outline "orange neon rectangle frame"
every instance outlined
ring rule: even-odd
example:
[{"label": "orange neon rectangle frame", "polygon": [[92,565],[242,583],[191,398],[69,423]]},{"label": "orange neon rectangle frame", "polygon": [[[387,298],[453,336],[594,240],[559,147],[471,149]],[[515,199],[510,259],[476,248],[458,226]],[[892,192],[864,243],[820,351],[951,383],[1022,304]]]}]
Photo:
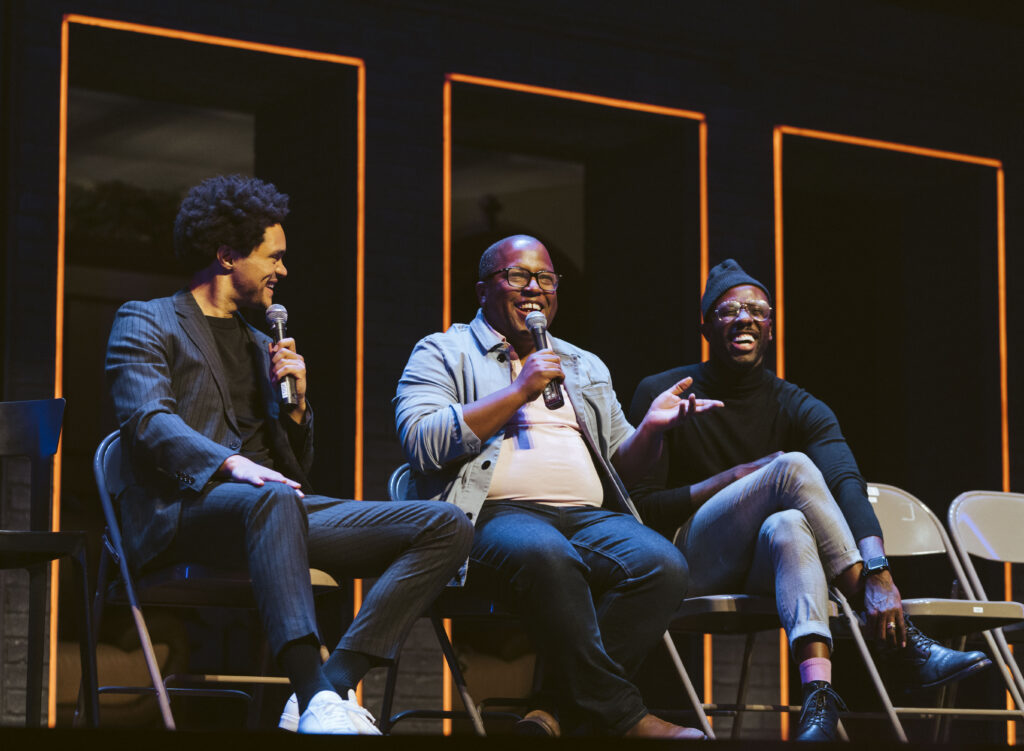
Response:
[{"label": "orange neon rectangle frame", "polygon": [[[452,151],[452,83],[462,83],[581,102],[622,109],[698,121],[700,256],[698,297],[703,288],[708,269],[707,128],[706,116],[701,112],[573,91],[450,72],[445,78],[443,90],[443,163],[442,182],[443,186],[442,271],[442,330],[447,330],[451,324],[451,225],[452,201],[451,197],[452,177],[451,163]],[[705,635],[703,685],[705,701],[710,703],[712,690],[711,667],[711,635]],[[443,684],[443,709],[452,710],[451,674],[445,666]],[[444,720],[444,732],[447,736],[451,731],[451,720]],[[707,343],[702,340],[702,358],[707,359]],[[445,621],[445,627],[450,635],[451,627],[450,621]]]},{"label": "orange neon rectangle frame", "polygon": [[[1009,430],[1008,407],[1009,396],[1007,354],[1008,350],[1006,273],[1005,182],[1003,163],[998,159],[830,132],[787,126],[776,126],[773,135],[775,245],[775,289],[776,314],[775,327],[777,375],[784,378],[783,206],[782,195],[783,135],[796,136],[978,165],[995,169],[996,184],[998,336],[1000,399],[1000,420],[1002,487],[1003,492],[1010,492]],[[1012,600],[1012,586],[1011,565],[1006,563],[1004,573],[1004,595],[1006,600]],[[1015,745],[1015,722],[1007,722],[1008,744]],[[1012,701],[1007,693],[1007,708],[1013,709]]]},{"label": "orange neon rectangle frame", "polygon": [[[365,299],[365,105],[366,79],[365,62],[360,58],[134,23],[67,13],[62,19],[61,38],[58,167],[58,222],[54,391],[55,397],[61,397],[63,388],[63,350],[65,258],[68,88],[69,76],[69,37],[70,23],[277,55],[352,66],[357,69],[357,191],[356,248],[355,403],[353,488],[354,498],[361,499],[363,491],[363,427]],[[58,565],[55,561],[51,570],[48,714],[50,727],[54,726],[56,715],[56,644],[58,605]],[[54,530],[60,529],[61,452],[59,446],[53,465],[52,525]],[[354,593],[356,611],[361,603],[361,583],[357,579]]]}]

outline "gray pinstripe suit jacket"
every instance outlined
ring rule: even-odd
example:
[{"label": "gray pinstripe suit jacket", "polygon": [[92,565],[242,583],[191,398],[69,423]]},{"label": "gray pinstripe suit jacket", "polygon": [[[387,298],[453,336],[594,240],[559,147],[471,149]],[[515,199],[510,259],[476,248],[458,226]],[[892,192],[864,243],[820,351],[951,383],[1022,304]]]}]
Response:
[{"label": "gray pinstripe suit jacket", "polygon": [[[123,457],[121,482],[112,481],[119,508],[125,547],[132,565],[140,567],[168,547],[176,531],[182,502],[199,495],[227,457],[240,451],[241,439],[219,353],[204,315],[190,292],[183,290],[170,297],[123,304],[116,316],[107,347],[106,372],[121,433]],[[247,326],[263,357],[263,395],[269,429],[268,438],[276,470],[302,484],[305,492],[311,492],[307,476],[313,460],[311,411],[302,427],[294,424],[287,416],[283,420],[269,378],[268,336]]]}]

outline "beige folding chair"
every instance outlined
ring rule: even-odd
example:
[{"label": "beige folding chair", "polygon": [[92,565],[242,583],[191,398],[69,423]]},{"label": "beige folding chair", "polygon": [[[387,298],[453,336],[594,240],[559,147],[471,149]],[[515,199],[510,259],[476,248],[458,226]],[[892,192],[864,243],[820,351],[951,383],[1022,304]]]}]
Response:
[{"label": "beige folding chair", "polygon": [[[801,705],[751,704],[746,702],[753,651],[757,635],[764,631],[777,631],[781,626],[775,598],[742,594],[721,594],[686,598],[675,614],[669,626],[669,633],[704,634],[746,634],[739,682],[735,703],[702,703],[693,700],[694,710],[699,714],[725,715],[734,717],[729,737],[735,739],[739,737],[745,712],[800,712]],[[839,734],[841,739],[848,740],[845,731],[840,721]],[[838,611],[835,603],[830,603],[831,615],[835,616]],[[686,669],[677,664],[677,671],[682,679]]]},{"label": "beige folding chair", "polygon": [[[949,562],[957,579],[966,582],[964,571],[942,524],[924,503],[909,493],[893,486],[873,483],[868,485],[867,492],[884,534],[887,556],[891,558],[944,555]],[[908,598],[903,600],[904,611],[923,632],[947,636],[956,636],[983,632],[1021,621],[1024,617],[1024,605],[1012,602],[989,602],[973,598],[968,592],[968,599],[930,598]],[[1019,692],[1004,670],[1003,674],[1017,704],[1017,710],[938,707],[908,707],[894,706],[882,682],[869,649],[860,633],[859,620],[841,593],[833,588],[833,596],[840,602],[843,612],[836,625],[835,633],[853,636],[866,667],[896,735],[902,741],[906,742],[906,735],[898,718],[902,715],[940,718],[944,717],[1024,719],[1024,707]],[[997,649],[993,651],[993,658],[1001,662]]]},{"label": "beige folding chair", "polygon": [[[959,495],[952,503],[948,511],[948,523],[950,535],[964,569],[963,586],[969,597],[984,601],[989,601],[973,563],[972,557],[999,563],[1024,564],[1024,494],[1001,492],[970,491]],[[1024,695],[1024,678],[1011,650],[1003,628],[983,632],[1000,669],[1011,674],[1020,694]],[[1017,628],[1013,633],[1019,642],[1021,631]]]}]

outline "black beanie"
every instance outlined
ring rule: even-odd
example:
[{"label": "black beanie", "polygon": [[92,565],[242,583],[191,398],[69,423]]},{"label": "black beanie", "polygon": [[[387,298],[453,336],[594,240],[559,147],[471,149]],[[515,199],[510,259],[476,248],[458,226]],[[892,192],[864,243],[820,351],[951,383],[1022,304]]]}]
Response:
[{"label": "black beanie", "polygon": [[771,295],[767,287],[746,273],[736,261],[730,258],[723,261],[709,271],[704,293],[701,299],[701,308],[703,319],[707,319],[710,309],[718,298],[730,288],[741,285],[753,285],[763,290],[771,303]]}]

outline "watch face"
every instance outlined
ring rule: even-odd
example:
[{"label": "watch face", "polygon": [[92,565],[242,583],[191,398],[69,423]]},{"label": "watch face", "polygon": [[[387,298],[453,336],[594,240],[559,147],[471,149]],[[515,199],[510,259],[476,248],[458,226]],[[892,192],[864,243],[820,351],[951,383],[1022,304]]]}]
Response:
[{"label": "watch face", "polygon": [[887,558],[883,556],[880,556],[869,559],[865,564],[865,569],[872,572],[888,569],[888,563]]}]

